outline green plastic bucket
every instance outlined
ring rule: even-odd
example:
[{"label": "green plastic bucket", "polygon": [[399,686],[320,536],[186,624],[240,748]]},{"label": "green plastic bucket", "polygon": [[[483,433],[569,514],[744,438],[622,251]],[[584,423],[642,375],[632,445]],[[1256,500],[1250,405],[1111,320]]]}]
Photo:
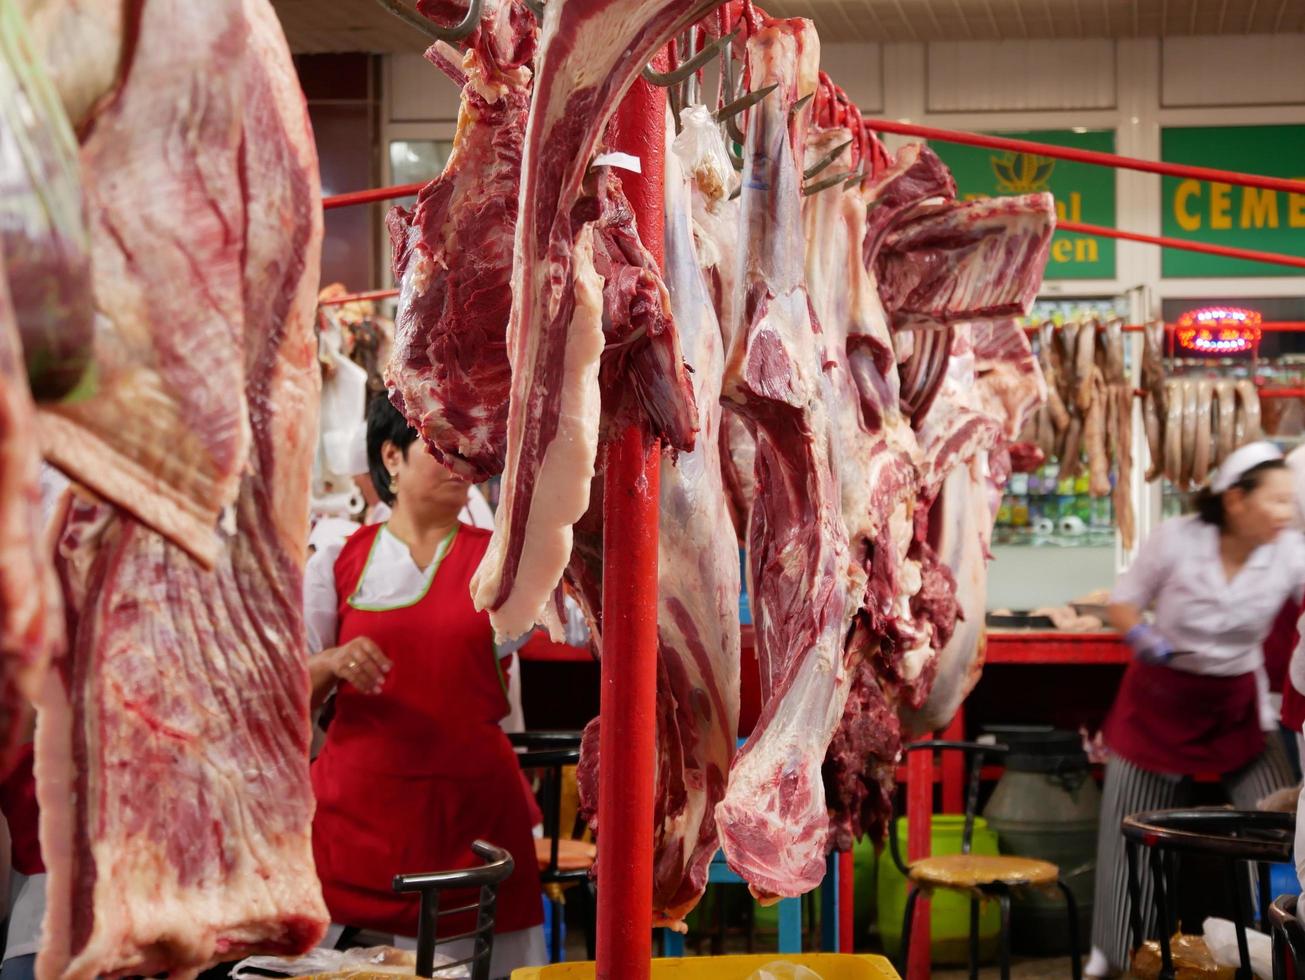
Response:
[{"label": "green plastic bucket", "polygon": [[[933,893],[931,904],[931,958],[935,964],[962,965],[968,963],[969,896],[955,891],[939,890]],[[879,930],[886,950],[891,957],[900,953],[902,920],[905,910],[907,883],[886,849],[878,863],[877,889]],[[931,855],[960,854],[964,822],[964,815],[934,814],[931,823]],[[988,962],[996,956],[1000,929],[1000,910],[995,902],[981,903],[979,922],[980,959]],[[983,818],[976,818],[971,853],[998,855],[997,837]],[[907,820],[902,819],[897,822],[899,848],[904,857],[908,852]]]}]

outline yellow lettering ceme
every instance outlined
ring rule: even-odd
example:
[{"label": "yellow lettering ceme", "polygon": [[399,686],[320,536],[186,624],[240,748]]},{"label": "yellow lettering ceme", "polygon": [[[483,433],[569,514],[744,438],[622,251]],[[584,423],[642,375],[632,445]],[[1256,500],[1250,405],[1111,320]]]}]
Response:
[{"label": "yellow lettering ceme", "polygon": [[1279,224],[1278,203],[1278,196],[1276,192],[1265,189],[1248,187],[1243,189],[1239,226],[1244,229],[1255,228],[1277,228]]},{"label": "yellow lettering ceme", "polygon": [[1198,204],[1201,193],[1201,183],[1195,180],[1183,180],[1177,187],[1174,197],[1174,217],[1180,228],[1187,231],[1195,231],[1201,229],[1201,216],[1199,210],[1195,212],[1189,210],[1189,201],[1194,196],[1198,198]]},{"label": "yellow lettering ceme", "polygon": [[1211,185],[1210,196],[1210,228],[1216,230],[1228,230],[1232,228],[1231,215],[1230,184],[1216,182]]},{"label": "yellow lettering ceme", "polygon": [[1254,187],[1237,187],[1235,199],[1233,187],[1226,183],[1210,183],[1207,198],[1205,186],[1198,180],[1183,180],[1175,187],[1172,204],[1173,217],[1179,227],[1190,232],[1201,230],[1208,214],[1208,228],[1212,230],[1232,230],[1236,214],[1236,228],[1243,230],[1262,229],[1276,229],[1282,226],[1305,229],[1305,193],[1287,193],[1285,203],[1279,200],[1280,192]]}]

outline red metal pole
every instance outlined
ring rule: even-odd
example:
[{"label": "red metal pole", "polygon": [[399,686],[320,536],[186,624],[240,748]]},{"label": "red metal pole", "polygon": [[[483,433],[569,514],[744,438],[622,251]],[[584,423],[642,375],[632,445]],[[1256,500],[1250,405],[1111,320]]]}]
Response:
[{"label": "red metal pole", "polygon": [[1305,257],[1237,248],[1175,238],[1149,235],[1089,224],[1067,221],[1057,221],[1058,230],[1139,242],[1153,245],[1251,261],[1301,268],[1305,268]]},{"label": "red metal pole", "polygon": [[[604,476],[604,544],[598,838],[597,980],[647,980],[651,970],[653,821],[655,772],[659,447],[642,424],[628,427],[609,451]],[[620,174],[643,242],[661,264],[663,260],[663,176],[665,92],[637,79],[617,111],[610,131],[615,149],[639,157],[643,172]]]},{"label": "red metal pole", "polygon": [[415,195],[425,186],[425,182],[420,182],[331,195],[323,198],[322,205],[324,210],[362,204],[372,203]]},{"label": "red metal pole", "polygon": [[996,136],[951,130],[881,119],[865,119],[864,124],[874,131],[916,136],[927,139],[1037,155],[1041,156],[1183,178],[1240,185],[1305,195],[1305,180],[1265,176],[1199,166],[1162,162]]},{"label": "red metal pole", "polygon": [[[908,838],[908,863],[930,856],[934,769],[932,752],[922,750],[910,753],[908,757],[907,810]],[[929,899],[922,895],[917,904],[910,934],[910,957],[906,967],[906,980],[928,980],[930,973],[930,952],[931,916]]]},{"label": "red metal pole", "polygon": [[318,306],[342,305],[354,302],[378,300],[397,296],[399,291],[397,288],[387,288],[360,292],[343,294],[318,301]]}]

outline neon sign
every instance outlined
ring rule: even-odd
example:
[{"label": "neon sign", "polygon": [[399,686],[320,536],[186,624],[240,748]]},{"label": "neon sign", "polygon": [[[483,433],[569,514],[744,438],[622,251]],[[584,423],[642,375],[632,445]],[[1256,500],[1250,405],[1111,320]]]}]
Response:
[{"label": "neon sign", "polygon": [[1175,336],[1179,347],[1201,353],[1221,355],[1240,353],[1256,349],[1260,341],[1262,316],[1258,311],[1226,307],[1209,307],[1186,312],[1180,317],[1175,330]]}]

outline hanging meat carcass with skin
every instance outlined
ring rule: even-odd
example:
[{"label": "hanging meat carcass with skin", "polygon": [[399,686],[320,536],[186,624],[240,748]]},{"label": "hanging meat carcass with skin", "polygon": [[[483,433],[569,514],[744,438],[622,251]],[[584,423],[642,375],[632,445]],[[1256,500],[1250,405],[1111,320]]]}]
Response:
[{"label": "hanging meat carcass with skin", "polygon": [[[316,159],[302,94],[275,14],[265,0],[223,5],[231,57],[223,69],[239,82],[240,168],[246,211],[235,238],[242,260],[235,295],[244,327],[232,348],[244,381],[235,400],[248,408],[254,444],[235,508],[234,534],[222,533],[212,569],[134,516],[107,502],[74,504],[62,531],[59,562],[72,624],[70,649],[49,674],[39,702],[36,767],[43,857],[48,868],[47,907],[37,971],[43,979],[187,974],[255,951],[297,956],[317,943],[328,921],[312,865],[307,656],[301,613],[308,493],[319,380],[313,328],[322,229]],[[150,0],[140,21],[142,51],[201,51],[209,9]],[[148,83],[148,66],[138,61],[141,84]]]},{"label": "hanging meat carcass with skin", "polygon": [[400,288],[393,353],[386,374],[392,400],[442,463],[470,480],[480,481],[503,471],[511,372],[505,341],[512,297],[510,288],[523,138],[529,109],[531,74],[528,64],[534,52],[535,20],[525,7],[510,0],[494,0],[483,5],[481,24],[468,41],[468,51],[457,67],[434,46],[427,54],[436,64],[453,71],[462,85],[461,108],[452,153],[443,173],[423,188],[413,209],[393,208],[387,218],[393,252],[394,274]]},{"label": "hanging meat carcass with skin", "polygon": [[[701,170],[693,156],[682,160],[673,146],[666,152],[666,204],[665,269],[676,325],[693,377],[699,437],[693,449],[661,462],[658,604],[657,790],[655,794],[653,904],[655,923],[683,930],[683,917],[696,906],[706,888],[708,867],[718,848],[715,808],[723,796],[737,735],[739,704],[739,566],[736,536],[728,512],[721,471],[720,400],[724,356],[720,329],[695,247],[691,219],[691,175]],[[598,622],[601,602],[601,527],[590,526],[593,507],[576,529],[577,554],[573,554],[567,578],[585,600],[592,621]],[[578,776],[584,808],[592,815],[597,807],[599,724],[597,718],[586,727]],[[722,141],[714,122],[699,139]],[[714,193],[722,198],[728,190],[715,183]]]},{"label": "hanging meat carcass with skin", "polygon": [[42,526],[39,461],[35,437],[35,411],[27,385],[27,376],[18,330],[6,283],[6,268],[0,260],[0,773],[7,773],[50,659],[63,651],[64,635],[62,604]]},{"label": "hanging meat carcass with skin", "polygon": [[[651,56],[670,36],[705,12],[691,0],[569,0],[546,6],[530,114],[525,134],[512,281],[513,302],[508,331],[508,355],[513,368],[502,498],[496,513],[494,537],[471,586],[477,608],[487,609],[499,636],[519,636],[542,620],[561,633],[549,604],[572,551],[572,526],[586,511],[598,448],[600,404],[599,362],[603,349],[604,282],[596,267],[595,223],[604,205],[577,207],[590,160],[619,99]],[[658,404],[637,406],[658,419],[675,419],[677,431],[652,431],[676,450],[692,449],[692,420],[696,419],[691,384],[681,366],[653,392]],[[662,332],[653,356],[666,360],[677,346],[664,285],[656,309],[636,310],[643,323],[657,322]],[[643,293],[657,272],[651,261],[634,276],[622,276],[622,285],[638,282]]]},{"label": "hanging meat carcass with skin", "polygon": [[724,392],[727,408],[744,416],[757,439],[757,491],[749,526],[750,591],[761,679],[762,710],[754,730],[735,758],[725,798],[716,811],[725,858],[758,897],[799,896],[822,879],[829,824],[820,767],[848,696],[843,643],[864,586],[863,572],[850,558],[836,476],[831,469],[832,426],[826,401],[825,354],[805,288],[801,217],[801,154],[810,106],[790,112],[797,100],[815,91],[819,44],[809,20],[766,21],[746,43],[752,86],[779,86],[750,113],[741,199],[740,318],[726,361]]},{"label": "hanging meat carcass with skin", "polygon": [[[915,437],[899,407],[899,384],[891,337],[875,284],[862,256],[867,227],[865,197],[860,188],[830,187],[804,198],[807,289],[826,352],[826,401],[832,422],[832,458],[841,493],[841,507],[853,561],[859,563],[868,582],[861,611],[844,645],[851,692],[821,769],[836,847],[848,847],[860,812],[868,806],[881,809],[881,773],[894,765],[900,746],[894,727],[883,723],[895,717],[887,694],[876,679],[872,660],[881,654],[880,645],[903,639],[892,627],[907,618],[901,580],[916,571],[906,554],[911,538],[911,510],[915,496]],[[843,126],[819,129],[807,141],[806,162],[808,166],[844,147],[829,166],[837,172],[855,169],[850,147],[854,134]]]},{"label": "hanging meat carcass with skin", "polygon": [[[120,87],[82,123],[81,168],[91,234],[95,316],[95,399],[46,406],[41,414],[42,446],[46,459],[77,481],[172,539],[206,564],[216,561],[219,545],[214,529],[222,509],[233,503],[249,452],[248,410],[240,398],[202,396],[243,390],[240,236],[231,232],[244,226],[245,208],[240,169],[242,82],[245,30],[238,3],[149,3],[148,15],[125,18],[119,43],[131,63]],[[202,92],[204,97],[177,101],[176,92]],[[193,48],[179,39],[195,37]]]},{"label": "hanging meat carcass with skin", "polygon": [[80,180],[76,141],[55,88],[33,53],[36,49],[13,0],[0,0],[0,250],[5,257],[9,291],[31,394],[40,402],[65,397],[77,387],[89,363],[93,324],[89,244]]}]

